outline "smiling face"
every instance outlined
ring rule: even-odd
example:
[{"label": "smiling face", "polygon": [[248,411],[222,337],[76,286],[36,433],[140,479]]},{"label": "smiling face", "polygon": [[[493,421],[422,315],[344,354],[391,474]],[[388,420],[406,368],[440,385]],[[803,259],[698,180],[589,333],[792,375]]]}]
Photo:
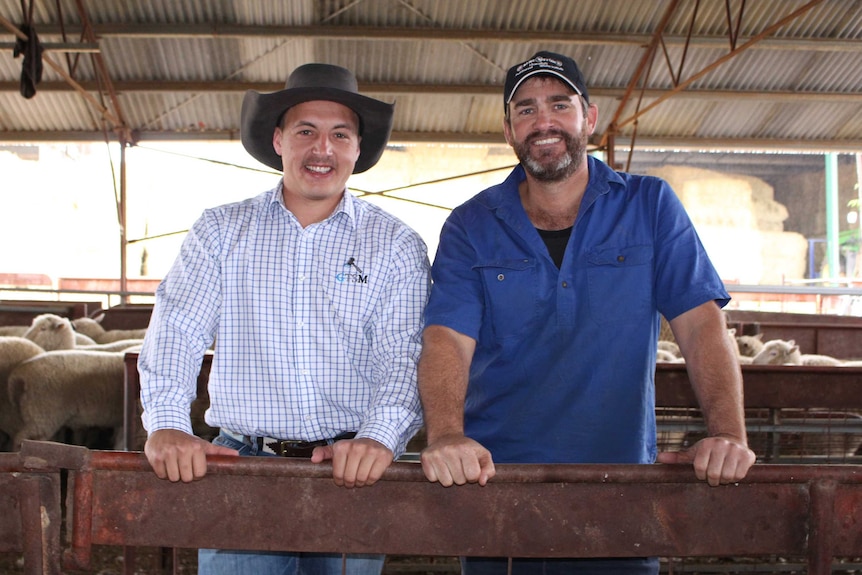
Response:
[{"label": "smiling face", "polygon": [[539,181],[556,182],[564,180],[585,166],[588,137],[594,130],[597,118],[597,108],[592,105],[587,106],[586,112],[579,96],[561,81],[549,76],[535,76],[524,82],[517,90],[509,105],[509,116],[504,122],[504,131],[507,141],[512,147],[528,174]]},{"label": "smiling face", "polygon": [[360,153],[359,121],[357,115],[348,107],[331,101],[317,100],[298,104],[287,110],[280,126],[275,129],[273,136],[273,148],[282,158],[284,184],[283,189],[285,205],[294,213],[308,209],[318,212],[322,210],[328,215],[339,202]]}]

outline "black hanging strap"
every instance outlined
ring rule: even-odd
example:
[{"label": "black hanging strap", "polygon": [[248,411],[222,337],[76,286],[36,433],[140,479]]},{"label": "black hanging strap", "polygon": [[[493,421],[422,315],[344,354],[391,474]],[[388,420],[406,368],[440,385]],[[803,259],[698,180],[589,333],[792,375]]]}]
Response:
[{"label": "black hanging strap", "polygon": [[28,25],[24,25],[19,28],[23,33],[27,35],[27,40],[18,38],[15,44],[13,54],[15,58],[23,54],[22,72],[21,76],[20,91],[23,96],[28,99],[36,95],[36,86],[41,80],[43,68],[42,57],[43,48],[38,38],[34,28]]}]

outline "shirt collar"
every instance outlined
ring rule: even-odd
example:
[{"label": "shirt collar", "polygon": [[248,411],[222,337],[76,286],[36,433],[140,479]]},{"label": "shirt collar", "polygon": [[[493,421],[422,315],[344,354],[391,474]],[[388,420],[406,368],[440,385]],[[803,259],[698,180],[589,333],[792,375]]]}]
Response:
[{"label": "shirt collar", "polygon": [[[529,221],[523,208],[518,191],[519,184],[526,179],[526,174],[522,165],[518,163],[503,183],[492,188],[492,192],[488,197],[489,206],[495,209],[500,217],[507,219],[516,227]],[[584,211],[599,197],[610,192],[612,185],[625,187],[625,180],[615,171],[598,159],[588,155],[587,159],[589,172],[589,180],[579,210]]]},{"label": "shirt collar", "polygon": [[[597,197],[609,192],[611,184],[625,185],[623,178],[615,171],[595,157],[588,155],[587,158],[589,174],[589,179],[584,196],[584,200],[592,201]],[[512,198],[511,189],[517,190],[520,183],[526,179],[526,174],[522,165],[518,163],[500,187],[511,192],[499,196],[499,202],[514,201],[521,202],[517,194]]]},{"label": "shirt collar", "polygon": [[[324,223],[338,219],[345,219],[355,229],[359,207],[357,198],[346,188],[339,203],[331,215],[320,223]],[[290,215],[290,217],[295,219],[295,217],[285,205],[283,197],[283,180],[279,180],[278,184],[270,193],[269,203],[270,209],[270,216],[275,217],[278,208]]]}]

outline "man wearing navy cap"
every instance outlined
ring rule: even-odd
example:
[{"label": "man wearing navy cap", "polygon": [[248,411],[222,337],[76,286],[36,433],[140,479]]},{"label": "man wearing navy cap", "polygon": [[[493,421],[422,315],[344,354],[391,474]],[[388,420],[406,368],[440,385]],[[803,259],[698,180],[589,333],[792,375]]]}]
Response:
[{"label": "man wearing navy cap", "polygon": [[[741,370],[720,309],[730,300],[684,209],[668,184],[660,179],[616,172],[587,153],[587,142],[596,125],[598,111],[589,96],[582,72],[571,58],[550,52],[541,52],[508,70],[504,90],[504,135],[521,162],[503,183],[487,189],[453,211],[444,225],[432,271],[433,281],[419,366],[419,383],[429,444],[421,456],[427,479],[443,484],[487,483],[495,474],[494,463],[691,463],[698,478],[714,486],[743,479],[756,458],[747,445],[742,398]],[[654,405],[654,373],[660,314],[668,319],[683,355],[708,428],[708,437],[679,453],[657,453]],[[512,574],[658,573],[657,558],[599,559],[513,559]],[[464,575],[507,573],[507,559],[463,558]]]}]

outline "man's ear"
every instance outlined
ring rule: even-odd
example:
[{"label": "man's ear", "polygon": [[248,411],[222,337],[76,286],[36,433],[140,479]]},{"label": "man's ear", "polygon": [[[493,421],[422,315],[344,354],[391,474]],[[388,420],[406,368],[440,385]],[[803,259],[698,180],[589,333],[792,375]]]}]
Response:
[{"label": "man's ear", "polygon": [[275,151],[278,156],[282,156],[282,148],[281,143],[282,135],[282,131],[280,127],[276,127],[273,134],[273,147]]},{"label": "man's ear", "polygon": [[511,147],[513,142],[511,131],[511,126],[508,117],[504,116],[503,121],[503,130],[506,141]]},{"label": "man's ear", "polygon": [[598,118],[598,107],[594,104],[588,104],[587,115],[587,119],[589,131],[589,134],[593,134],[597,124]]}]

